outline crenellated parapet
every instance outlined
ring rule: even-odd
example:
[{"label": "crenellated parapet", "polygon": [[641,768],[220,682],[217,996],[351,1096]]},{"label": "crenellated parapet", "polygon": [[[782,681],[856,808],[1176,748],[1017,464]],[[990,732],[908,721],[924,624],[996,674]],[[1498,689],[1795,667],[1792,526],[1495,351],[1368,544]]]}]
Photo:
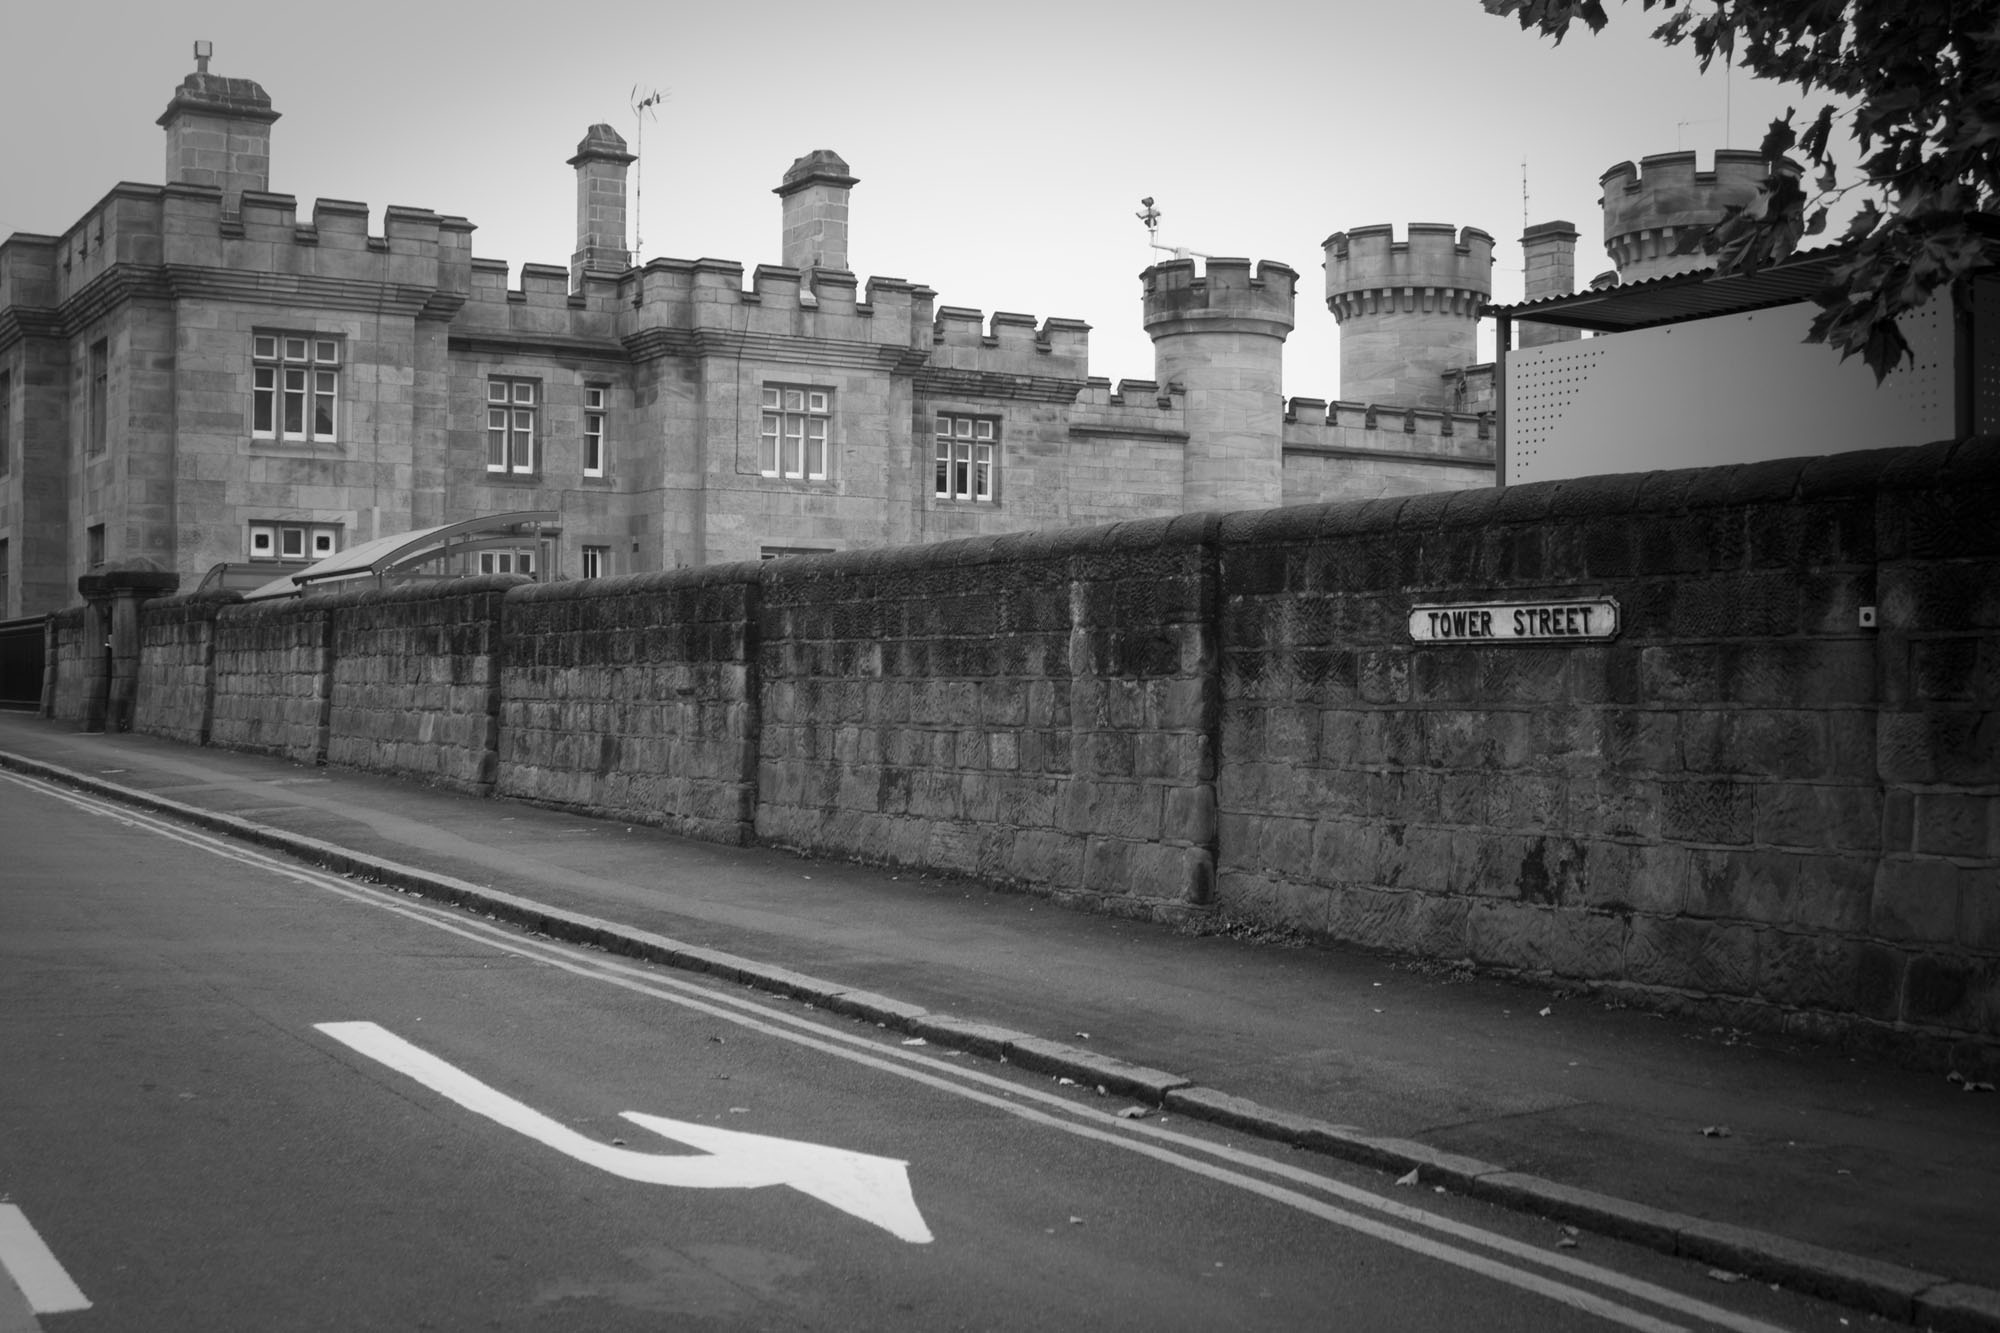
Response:
[{"label": "crenellated parapet", "polygon": [[1476,318],[1491,294],[1493,236],[1476,227],[1455,228],[1449,224],[1410,223],[1402,241],[1386,223],[1335,233],[1324,242],[1327,305],[1340,325],[1342,398],[1400,407],[1451,408],[1442,387],[1445,375],[1476,359]]},{"label": "crenellated parapet", "polygon": [[1040,321],[1028,314],[994,311],[989,320],[980,309],[944,305],[937,310],[931,335],[929,365],[934,369],[995,375],[1052,378],[1080,383],[1087,378],[1089,325],[1080,320],[1052,317]]},{"label": "crenellated parapet", "polygon": [[1285,448],[1360,456],[1460,460],[1474,466],[1493,467],[1495,453],[1492,412],[1462,412],[1424,408],[1395,408],[1369,403],[1294,397],[1287,401],[1283,436]]},{"label": "crenellated parapet", "polygon": [[710,258],[691,260],[660,258],[621,278],[620,335],[635,357],[757,354],[818,364],[909,368],[922,363],[932,343],[934,290],[893,278],[871,278],[864,290],[853,272],[820,267],[807,275],[794,267],[757,265],[746,288],[743,264]]},{"label": "crenellated parapet", "polygon": [[1188,439],[1184,392],[1155,381],[1124,379],[1115,383],[1104,377],[1090,377],[1076,396],[1068,418],[1068,433],[1074,438],[1108,440],[1135,440],[1163,444],[1185,445]]},{"label": "crenellated parapet", "polygon": [[1477,227],[1454,228],[1451,224],[1410,223],[1404,241],[1395,239],[1393,225],[1378,224],[1335,233],[1324,242],[1326,303],[1338,322],[1361,316],[1401,313],[1437,314],[1473,319],[1491,294],[1493,236]]},{"label": "crenellated parapet", "polygon": [[1604,244],[1623,281],[1632,282],[1711,267],[1713,259],[1700,253],[1676,254],[1676,249],[1685,233],[1720,222],[1729,207],[1747,205],[1760,194],[1769,169],[1765,158],[1755,151],[1721,149],[1714,152],[1712,169],[1701,171],[1694,151],[1646,156],[1636,168],[1630,161],[1619,162],[1601,175]]},{"label": "crenellated parapet", "polygon": [[1178,259],[1154,265],[1141,272],[1144,328],[1155,341],[1172,334],[1207,332],[1242,332],[1283,339],[1294,326],[1297,272],[1285,263],[1266,260],[1254,265],[1247,258],[1209,258],[1200,272],[1193,259]]}]

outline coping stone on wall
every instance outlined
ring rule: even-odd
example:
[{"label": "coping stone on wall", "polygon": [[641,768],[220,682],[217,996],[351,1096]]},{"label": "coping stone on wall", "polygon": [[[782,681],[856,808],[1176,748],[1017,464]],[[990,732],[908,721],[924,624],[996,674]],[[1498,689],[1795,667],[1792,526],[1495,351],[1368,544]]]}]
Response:
[{"label": "coping stone on wall", "polygon": [[[1217,539],[1224,545],[1233,547],[1278,542],[1310,541],[1321,535],[1328,511],[1337,505],[1302,505],[1266,510],[1246,511],[1220,516],[1217,526]],[[1338,507],[1353,508],[1356,502],[1350,502]]]},{"label": "coping stone on wall", "polygon": [[1580,518],[1627,514],[1634,511],[1645,473],[1613,473],[1560,480],[1555,483],[1556,488],[1547,513],[1552,518]]}]

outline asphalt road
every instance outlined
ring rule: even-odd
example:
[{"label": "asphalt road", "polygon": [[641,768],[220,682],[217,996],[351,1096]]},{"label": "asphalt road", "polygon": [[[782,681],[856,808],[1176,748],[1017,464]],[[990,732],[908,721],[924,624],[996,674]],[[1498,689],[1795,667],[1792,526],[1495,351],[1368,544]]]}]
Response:
[{"label": "asphalt road", "polygon": [[[1155,1113],[1127,1120],[1121,1100],[728,985],[560,946],[3,773],[0,780],[0,1333],[197,1329],[1487,1329],[1852,1328],[1862,1316],[1535,1220]],[[11,1208],[79,1297],[64,1303],[6,1224]]]}]

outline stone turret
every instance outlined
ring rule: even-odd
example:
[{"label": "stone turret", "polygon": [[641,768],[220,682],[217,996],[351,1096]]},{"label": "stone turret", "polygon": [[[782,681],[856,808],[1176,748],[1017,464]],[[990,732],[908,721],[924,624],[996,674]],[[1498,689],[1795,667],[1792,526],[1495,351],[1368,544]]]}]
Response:
[{"label": "stone turret", "polygon": [[225,214],[239,213],[243,192],[268,192],[270,175],[270,127],[279,117],[262,87],[252,80],[221,77],[208,72],[211,44],[205,41],[195,43],[196,71],[185,78],[157,122],[166,132],[165,183],[213,186],[221,189]]},{"label": "stone turret", "polygon": [[1183,389],[1188,443],[1184,456],[1184,510],[1271,508],[1282,504],[1281,450],[1284,415],[1281,380],[1282,345],[1294,325],[1297,272],[1285,264],[1265,260],[1253,269],[1248,258],[1209,258],[1204,273],[1197,275],[1193,259],[1178,259],[1150,267],[1142,273],[1144,326],[1155,346],[1157,383]]},{"label": "stone turret", "polygon": [[849,203],[851,187],[859,181],[849,173],[848,164],[831,150],[820,149],[796,160],[786,172],[781,185],[773,191],[783,200],[782,265],[804,272],[809,287],[813,270],[848,270]]},{"label": "stone turret", "polygon": [[1472,226],[1457,232],[1450,224],[1410,223],[1407,240],[1397,241],[1389,224],[1375,225],[1333,234],[1324,242],[1327,304],[1340,326],[1341,399],[1401,407],[1446,408],[1452,406],[1446,376],[1477,360],[1476,328],[1479,309],[1491,297],[1492,236]]},{"label": "stone turret", "polygon": [[1698,252],[1678,256],[1674,251],[1681,234],[1689,228],[1705,227],[1721,220],[1727,207],[1747,204],[1757,197],[1768,174],[1768,164],[1758,152],[1726,149],[1714,153],[1714,170],[1697,171],[1695,152],[1688,151],[1644,157],[1636,170],[1630,161],[1618,163],[1601,176],[1604,243],[1622,282],[1640,281],[1711,267],[1713,258]]},{"label": "stone turret", "polygon": [[608,124],[592,124],[569,162],[577,172],[577,245],[571,262],[571,289],[580,290],[586,272],[614,278],[630,267],[631,254],[626,244],[627,170],[636,157],[626,150],[626,141]]}]

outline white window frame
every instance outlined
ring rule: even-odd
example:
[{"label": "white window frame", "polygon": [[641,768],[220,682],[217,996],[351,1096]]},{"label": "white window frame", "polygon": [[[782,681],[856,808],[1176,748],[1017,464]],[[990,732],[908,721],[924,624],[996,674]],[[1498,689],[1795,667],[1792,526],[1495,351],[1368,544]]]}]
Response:
[{"label": "white window frame", "polygon": [[536,475],[540,430],[541,385],[539,380],[508,376],[488,377],[488,390],[486,402],[487,473],[507,475]]},{"label": "white window frame", "polygon": [[995,500],[999,434],[998,422],[994,418],[938,412],[934,437],[934,498],[990,504]]},{"label": "white window frame", "polygon": [[536,554],[533,548],[514,548],[497,550],[483,550],[477,553],[479,574],[516,573],[534,576],[536,564]]},{"label": "white window frame", "polygon": [[602,477],[606,475],[605,435],[607,388],[601,385],[586,385],[584,392],[583,445],[582,474],[586,477]]},{"label": "white window frame", "polygon": [[608,575],[610,564],[610,550],[609,546],[593,545],[583,545],[580,551],[581,577],[585,579],[601,578]]},{"label": "white window frame", "polygon": [[763,386],[759,435],[759,472],[765,477],[822,482],[828,478],[830,454],[831,391],[807,386],[768,384]]},{"label": "white window frame", "polygon": [[268,520],[248,524],[247,558],[253,561],[318,561],[336,554],[340,548],[341,524]]},{"label": "white window frame", "polygon": [[338,442],[340,421],[340,378],[344,357],[344,339],[338,335],[275,331],[252,331],[251,436],[256,439],[309,444]]}]

